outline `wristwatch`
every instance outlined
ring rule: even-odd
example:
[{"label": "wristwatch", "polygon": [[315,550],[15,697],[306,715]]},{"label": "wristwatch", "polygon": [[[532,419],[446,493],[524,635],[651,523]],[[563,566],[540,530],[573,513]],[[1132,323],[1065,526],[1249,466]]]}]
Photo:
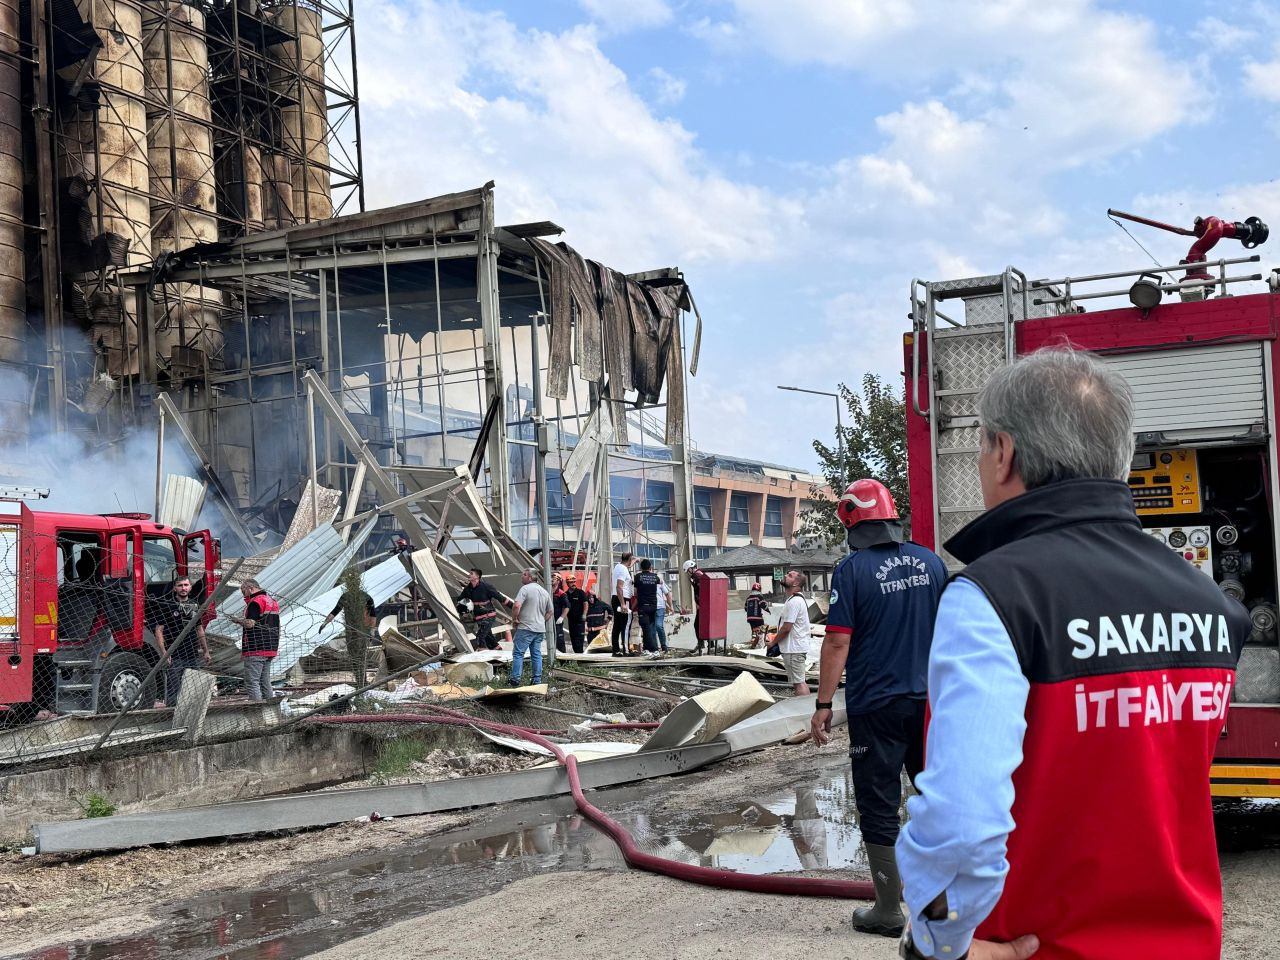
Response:
[{"label": "wristwatch", "polygon": [[817,701],[815,704],[815,710],[831,710],[833,705],[831,701]]},{"label": "wristwatch", "polygon": [[[899,943],[899,956],[908,960],[931,960],[916,949],[911,932],[910,924],[908,922],[904,927]],[[967,949],[964,954],[960,955],[956,960],[964,960],[970,955]]]}]

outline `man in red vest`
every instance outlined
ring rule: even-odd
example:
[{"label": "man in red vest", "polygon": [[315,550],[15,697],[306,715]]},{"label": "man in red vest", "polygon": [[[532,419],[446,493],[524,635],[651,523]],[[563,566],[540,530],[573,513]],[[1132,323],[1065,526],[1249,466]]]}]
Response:
[{"label": "man in red vest", "polygon": [[979,473],[987,511],[946,543],[947,551],[968,566],[945,588],[937,614],[929,663],[928,689],[932,712],[925,766],[896,847],[909,917],[900,955],[993,960],[1130,960],[1161,957],[1215,960],[1221,955],[1222,902],[1208,772],[1226,716],[1238,656],[1250,626],[1248,613],[1205,574],[1141,529],[1126,481],[1134,450],[1132,394],[1123,377],[1088,354],[1060,349],[1041,351],[996,371],[981,393]]},{"label": "man in red vest", "polygon": [[242,663],[245,675],[245,688],[250,701],[271,700],[274,695],[271,685],[270,670],[272,660],[277,656],[280,637],[280,609],[276,601],[265,592],[256,580],[247,578],[241,585],[241,593],[246,605],[243,617],[230,616],[230,620],[243,628],[241,648]]}]

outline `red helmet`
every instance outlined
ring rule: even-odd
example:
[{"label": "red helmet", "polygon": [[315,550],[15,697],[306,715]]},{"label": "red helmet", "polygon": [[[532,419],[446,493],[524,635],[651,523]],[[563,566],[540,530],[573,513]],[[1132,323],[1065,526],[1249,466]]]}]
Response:
[{"label": "red helmet", "polygon": [[756,582],[751,585],[751,590],[756,591],[762,590],[760,582]]},{"label": "red helmet", "polygon": [[852,482],[837,502],[837,513],[844,526],[850,529],[865,521],[874,520],[898,520],[899,516],[894,499],[886,487],[874,479],[865,478]]}]

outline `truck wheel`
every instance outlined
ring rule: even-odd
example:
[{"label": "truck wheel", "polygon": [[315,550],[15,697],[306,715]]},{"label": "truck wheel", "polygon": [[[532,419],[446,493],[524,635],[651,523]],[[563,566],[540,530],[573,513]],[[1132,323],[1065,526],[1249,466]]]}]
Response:
[{"label": "truck wheel", "polygon": [[36,717],[40,709],[39,705],[33,702],[10,704],[8,710],[0,711],[0,729],[6,729],[23,725],[32,722]]},{"label": "truck wheel", "polygon": [[144,683],[150,671],[150,666],[143,657],[130,653],[117,653],[109,658],[99,676],[98,687],[98,712],[104,714],[116,713],[132,705],[132,709],[151,709],[157,696],[155,680]]}]

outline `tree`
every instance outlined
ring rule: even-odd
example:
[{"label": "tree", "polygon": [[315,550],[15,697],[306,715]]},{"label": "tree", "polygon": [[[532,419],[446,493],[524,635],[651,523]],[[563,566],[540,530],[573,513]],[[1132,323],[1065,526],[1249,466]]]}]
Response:
[{"label": "tree", "polygon": [[803,516],[801,535],[817,536],[832,547],[844,543],[845,529],[836,516],[831,495],[838,497],[852,480],[868,477],[881,481],[894,497],[904,524],[909,524],[910,500],[907,473],[906,413],[904,394],[873,373],[865,373],[862,379],[860,394],[842,383],[838,389],[848,414],[834,445],[828,446],[816,438],[813,442],[828,489],[814,485]]}]

